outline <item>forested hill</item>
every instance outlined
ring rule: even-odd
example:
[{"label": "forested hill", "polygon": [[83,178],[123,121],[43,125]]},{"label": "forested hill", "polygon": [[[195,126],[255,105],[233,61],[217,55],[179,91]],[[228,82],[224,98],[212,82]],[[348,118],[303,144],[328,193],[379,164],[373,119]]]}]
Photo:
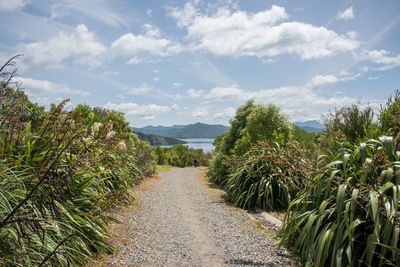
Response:
[{"label": "forested hill", "polygon": [[308,120],[310,121],[300,122],[294,122],[293,125],[295,125],[302,129],[307,131],[309,132],[313,132],[317,133],[323,131],[325,128],[325,126],[318,121],[316,120]]},{"label": "forested hill", "polygon": [[149,142],[151,146],[164,145],[168,145],[185,144],[186,142],[175,138],[169,137],[163,137],[158,135],[141,133],[139,132],[135,132],[138,136],[140,140]]},{"label": "forested hill", "polygon": [[213,138],[224,133],[228,131],[229,127],[221,125],[212,125],[200,123],[194,123],[196,124],[185,125],[163,126],[148,126],[141,128],[133,128],[134,131],[138,133],[152,134],[161,136],[165,137],[182,138]]}]

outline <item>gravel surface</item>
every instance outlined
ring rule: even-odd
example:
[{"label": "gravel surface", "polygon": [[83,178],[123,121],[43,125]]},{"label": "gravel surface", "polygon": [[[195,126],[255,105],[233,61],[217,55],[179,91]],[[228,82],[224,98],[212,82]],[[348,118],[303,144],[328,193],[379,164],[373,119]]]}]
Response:
[{"label": "gravel surface", "polygon": [[133,212],[125,212],[116,217],[125,223],[123,237],[112,242],[120,251],[106,262],[110,266],[293,266],[290,254],[282,248],[278,248],[277,241],[272,238],[272,234],[264,230],[243,211],[229,206],[221,199],[223,191],[208,188],[201,176],[201,171],[197,168],[176,168],[168,172],[159,174],[160,179],[156,180],[151,188],[140,192],[136,197],[138,201]]}]

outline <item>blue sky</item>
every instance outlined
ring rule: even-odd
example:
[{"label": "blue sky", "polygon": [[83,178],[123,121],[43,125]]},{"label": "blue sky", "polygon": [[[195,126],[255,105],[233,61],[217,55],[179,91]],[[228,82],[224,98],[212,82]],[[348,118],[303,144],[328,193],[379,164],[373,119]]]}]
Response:
[{"label": "blue sky", "polygon": [[376,111],[396,89],[400,89],[400,0],[374,1],[370,0],[348,1],[269,1],[263,0],[239,1],[176,1],[156,0],[150,1],[91,0],[0,0],[0,58],[3,63],[13,55],[24,54],[17,62],[19,75],[17,79],[33,101],[45,106],[70,97],[70,108],[79,103],[123,111],[132,126],[185,124],[199,122],[228,125],[237,108],[251,98],[262,104],[272,103],[278,105],[291,121],[320,120],[322,115],[337,108],[357,102],[374,107]]}]

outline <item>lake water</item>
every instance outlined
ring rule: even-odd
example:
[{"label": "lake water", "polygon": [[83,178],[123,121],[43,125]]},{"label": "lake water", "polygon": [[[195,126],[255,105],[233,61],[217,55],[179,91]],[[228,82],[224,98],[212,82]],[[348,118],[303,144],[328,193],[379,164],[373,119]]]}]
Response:
[{"label": "lake water", "polygon": [[[182,145],[187,146],[190,148],[198,149],[202,148],[205,153],[211,153],[215,148],[213,144],[214,139],[202,138],[193,138],[189,139],[179,139],[186,142],[187,143]],[[172,147],[170,146],[161,146],[164,147]]]}]

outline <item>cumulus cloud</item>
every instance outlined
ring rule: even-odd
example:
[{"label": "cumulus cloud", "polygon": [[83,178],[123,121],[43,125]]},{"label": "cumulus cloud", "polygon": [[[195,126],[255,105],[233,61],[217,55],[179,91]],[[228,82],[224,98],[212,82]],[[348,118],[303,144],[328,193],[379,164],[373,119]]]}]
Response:
[{"label": "cumulus cloud", "polygon": [[[339,93],[321,93],[319,88],[327,85],[356,79],[360,77],[360,73],[354,73],[342,72],[336,75],[317,75],[311,78],[310,81],[302,86],[284,86],[276,88],[258,90],[254,91],[246,90],[242,89],[235,85],[227,87],[215,87],[203,96],[205,103],[224,102],[230,100],[241,103],[251,98],[260,103],[274,103],[284,108],[284,112],[290,116],[294,120],[301,120],[311,118],[316,114],[320,114],[321,110],[349,105],[358,101],[359,99],[343,95]],[[234,116],[234,108],[223,111],[219,111],[213,115],[213,119],[226,119]]]},{"label": "cumulus cloud", "polygon": [[243,98],[246,94],[246,92],[240,89],[235,85],[228,87],[216,87],[212,89],[211,90],[208,94],[206,94],[204,98],[207,100],[214,101],[222,101],[236,99],[243,99]]},{"label": "cumulus cloud", "polygon": [[29,0],[0,0],[0,11],[9,11],[23,8],[28,2],[29,4]]},{"label": "cumulus cloud", "polygon": [[222,120],[230,119],[230,118],[234,117],[236,113],[236,109],[232,107],[228,107],[223,110],[213,115],[213,119]]},{"label": "cumulus cloud", "polygon": [[205,92],[203,91],[205,90],[197,90],[192,88],[192,89],[187,90],[187,92],[190,98],[199,98],[203,96]]},{"label": "cumulus cloud", "polygon": [[106,47],[95,40],[94,33],[89,31],[85,25],[82,24],[77,26],[74,32],[68,34],[61,32],[56,36],[45,41],[35,42],[23,44],[19,44],[17,48],[19,52],[25,54],[22,58],[22,70],[45,66],[46,67],[57,66],[65,60],[69,58],[73,58],[77,64],[87,65],[92,68],[101,65],[101,60],[99,59],[99,55],[106,51]]},{"label": "cumulus cloud", "polygon": [[119,111],[124,113],[128,116],[130,116],[145,119],[153,119],[157,116],[156,115],[171,111],[172,110],[176,109],[178,107],[175,105],[171,106],[161,106],[154,104],[144,105],[140,105],[136,103],[129,102],[125,103],[115,104],[110,102],[106,103],[103,107],[107,109]]},{"label": "cumulus cloud", "polygon": [[129,94],[138,95],[143,95],[153,90],[153,88],[146,84],[141,84],[143,85],[139,87],[129,88],[128,91]]},{"label": "cumulus cloud", "polygon": [[390,52],[386,50],[373,50],[369,51],[364,51],[364,52],[361,57],[362,60],[367,60],[382,66],[374,70],[378,70],[382,71],[391,69],[400,66],[400,54],[396,56],[391,56]]},{"label": "cumulus cloud", "polygon": [[352,51],[359,47],[359,42],[351,37],[352,35],[346,36],[340,35],[335,32],[324,27],[317,27],[310,24],[298,22],[284,22],[289,16],[283,7],[273,5],[270,9],[256,13],[250,13],[238,10],[234,12],[227,8],[222,8],[212,15],[203,14],[196,7],[195,3],[190,2],[185,5],[183,9],[175,8],[170,10],[169,15],[177,20],[177,26],[187,29],[187,39],[191,41],[191,46],[195,49],[222,56],[244,56],[271,57],[284,54],[297,54],[302,59],[320,58],[330,56],[342,52]]},{"label": "cumulus cloud", "polygon": [[136,35],[132,33],[128,33],[123,35],[112,43],[110,48],[111,52],[114,57],[132,57],[128,62],[130,64],[136,64],[141,61],[139,57],[145,55],[167,56],[178,53],[182,51],[182,47],[178,44],[173,44],[170,40],[160,37],[161,34],[158,28],[148,24],[144,24],[144,28],[146,32],[143,34]]},{"label": "cumulus cloud", "polygon": [[326,84],[335,83],[339,80],[336,76],[332,75],[324,75],[326,76],[321,75],[317,75],[312,79],[312,83],[316,86],[318,86]]},{"label": "cumulus cloud", "polygon": [[60,84],[51,82],[46,80],[37,80],[29,78],[18,77],[13,80],[21,83],[22,87],[26,92],[30,96],[46,96],[50,94],[62,94],[67,96],[70,95],[76,95],[85,96],[89,95],[89,92],[78,90],[72,89],[68,86],[64,84]]},{"label": "cumulus cloud", "polygon": [[349,20],[347,19],[352,19],[354,18],[353,7],[353,6],[349,8],[348,8],[342,12],[339,12],[337,16],[340,19]]}]

